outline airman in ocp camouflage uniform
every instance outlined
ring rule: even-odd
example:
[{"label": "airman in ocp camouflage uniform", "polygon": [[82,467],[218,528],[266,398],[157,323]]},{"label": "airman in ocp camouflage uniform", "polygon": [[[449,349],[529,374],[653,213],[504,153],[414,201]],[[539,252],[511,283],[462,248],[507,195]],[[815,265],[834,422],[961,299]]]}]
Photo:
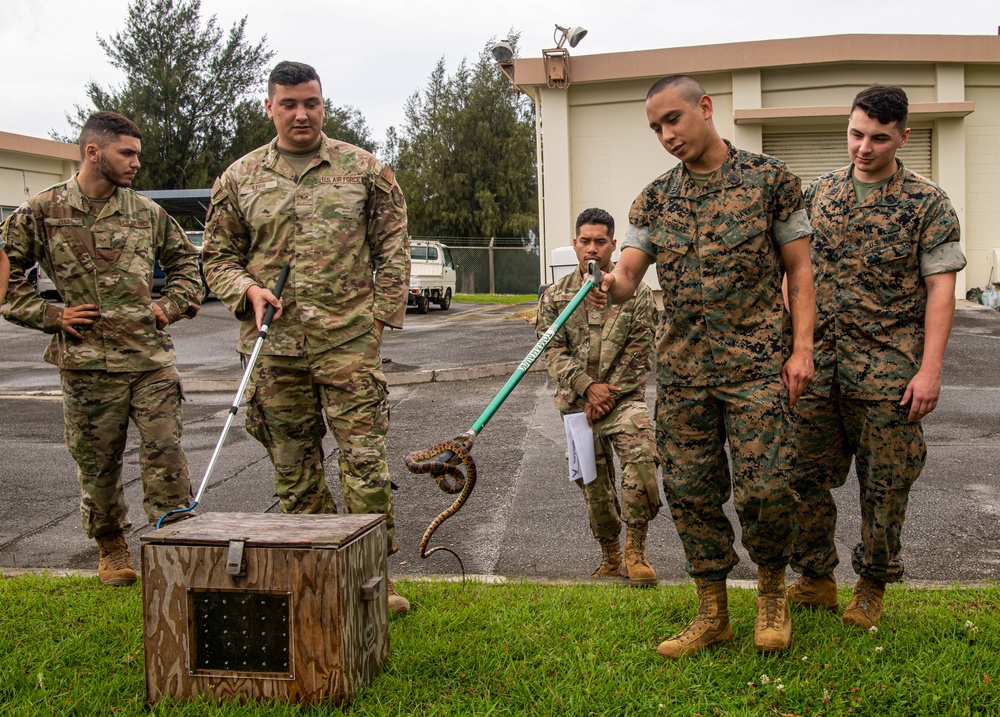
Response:
[{"label": "airman in ocp camouflage uniform", "polygon": [[[674,659],[731,638],[725,580],[739,559],[733,549],[734,532],[722,509],[732,490],[746,549],[758,567],[759,589],[754,645],[761,652],[783,651],[790,644],[791,624],[784,592],[784,576],[794,532],[794,502],[788,476],[795,458],[790,409],[812,377],[812,337],[815,308],[807,237],[809,233],[798,180],[778,159],[737,150],[719,136],[712,121],[712,102],[699,82],[683,75],[657,81],[646,97],[647,118],[664,148],[683,162],[644,189],[632,205],[629,228],[618,265],[603,283],[616,301],[628,296],[654,260],[665,303],[657,331],[657,436],[667,500],[685,551],[689,571],[698,586],[699,616],[680,633],[659,646],[660,654]],[[780,282],[786,270],[790,279],[791,317],[784,311]],[[727,438],[732,458],[732,480],[724,448]]]},{"label": "airman in ocp camouflage uniform", "polygon": [[835,546],[836,504],[829,490],[844,484],[854,459],[861,493],[862,538],[853,551],[853,568],[860,578],[842,621],[867,629],[879,621],[885,583],[899,580],[903,574],[900,540],[910,489],[925,464],[926,446],[919,420],[936,406],[940,390],[940,374],[955,307],[955,273],[965,266],[958,219],[943,190],[904,167],[894,156],[908,136],[906,95],[899,87],[875,85],[859,93],[852,107],[847,139],[852,165],[818,178],[806,191],[806,206],[814,232],[812,251],[817,286],[816,378],[799,403],[798,463],[793,474],[800,530],[790,564],[802,577],[788,589],[792,602],[837,611],[838,599],[833,571],[839,560]]},{"label": "airman in ocp camouflage uniform", "polygon": [[[651,370],[652,346],[655,307],[650,290],[643,284],[632,299],[621,305],[609,306],[603,296],[598,301],[592,291],[545,348],[547,372],[557,383],[554,405],[563,415],[584,412],[593,425],[597,476],[589,485],[577,480],[584,496],[592,532],[602,548],[602,560],[592,577],[627,576],[633,585],[655,585],[657,577],[644,552],[648,524],[657,514],[662,503],[657,483],[655,438],[645,401],[645,385]],[[602,273],[613,269],[610,258],[615,248],[613,218],[604,210],[593,208],[579,214],[573,246],[579,260],[578,268],[546,289],[539,302],[535,332],[541,337],[581,289],[589,260],[596,261]],[[621,504],[616,490],[612,446],[622,464]],[[622,521],[627,525],[624,561],[620,541]]]},{"label": "airman in ocp camouflage uniform", "polygon": [[[283,513],[333,513],[337,508],[325,481],[323,461],[324,416],[339,446],[339,466],[345,506],[349,513],[379,513],[387,515],[389,554],[396,551],[390,476],[385,455],[385,436],[388,428],[387,385],[381,366],[380,349],[383,326],[401,327],[404,319],[410,267],[405,204],[392,170],[358,147],[329,138],[321,132],[324,102],[319,78],[312,66],[282,61],[270,74],[266,107],[277,128],[277,139],[236,161],[215,183],[204,238],[204,266],[208,286],[243,323],[238,348],[244,355],[251,352],[267,305],[279,307],[247,389],[247,430],[266,447],[274,468],[275,489]],[[270,290],[284,265],[292,267],[280,303]],[[390,609],[405,613],[409,604],[390,587]]]},{"label": "airman in ocp camouflage uniform", "polygon": [[[130,525],[122,489],[121,468],[129,419],[140,430],[140,464],[146,517],[151,524],[170,511],[190,504],[189,469],[181,445],[181,389],[171,337],[164,330],[169,323],[197,314],[201,293],[197,250],[163,209],[128,188],[138,168],[141,133],[131,121],[115,113],[99,112],[87,119],[80,136],[82,162],[79,174],[27,200],[5,224],[5,239],[12,262],[12,280],[3,315],[8,321],[53,334],[43,358],[59,367],[64,402],[66,443],[79,468],[83,528],[101,547],[99,574],[104,584],[125,585],[137,580],[123,533]],[[39,296],[26,275],[36,262],[55,284],[66,306],[62,309]],[[158,259],[167,277],[159,299],[150,297],[154,262]]]}]

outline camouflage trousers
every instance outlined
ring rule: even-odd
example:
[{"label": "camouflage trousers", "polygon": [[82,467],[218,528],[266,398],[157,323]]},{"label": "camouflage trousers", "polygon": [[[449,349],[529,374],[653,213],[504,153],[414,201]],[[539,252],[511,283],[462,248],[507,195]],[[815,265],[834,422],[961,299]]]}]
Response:
[{"label": "camouflage trousers", "polygon": [[[620,536],[622,522],[638,527],[654,519],[662,505],[656,474],[656,449],[653,428],[645,403],[621,403],[593,425],[597,477],[587,485],[580,480],[575,481],[582,490],[592,533],[596,539],[612,540]],[[617,453],[622,470],[620,503],[615,481],[614,453]]]},{"label": "camouflage trousers", "polygon": [[860,488],[861,540],[853,550],[852,562],[855,572],[863,576],[887,582],[901,580],[904,570],[901,554],[901,536],[911,487],[921,473],[926,457],[926,446],[920,422],[907,422],[909,407],[899,406],[898,400],[861,400],[842,397],[836,385],[829,399],[808,392],[796,403],[798,452],[799,460],[792,474],[792,483],[798,503],[797,514],[799,533],[792,552],[791,565],[797,572],[814,577],[832,572],[839,561],[835,541],[837,510],[831,490],[845,484],[853,458]]},{"label": "camouflage trousers", "polygon": [[381,367],[379,334],[374,327],[370,332],[325,352],[298,357],[260,356],[254,368],[247,389],[246,430],[265,447],[274,467],[275,491],[282,513],[337,513],[337,506],[326,483],[322,442],[329,426],[338,446],[338,464],[345,510],[352,514],[378,513],[387,515],[387,535],[389,554],[394,552],[394,524],[390,474],[386,460],[385,437],[389,426],[386,382]]},{"label": "camouflage trousers", "polygon": [[[787,564],[794,537],[795,503],[789,480],[795,453],[794,431],[788,407],[787,392],[778,375],[755,380],[713,387],[683,386],[657,383],[656,421],[665,496],[685,551],[687,571],[692,577],[715,581],[724,579],[739,560],[733,546],[735,538],[733,527],[722,510],[731,493],[742,530],[742,543],[755,565],[782,570]],[[727,438],[732,459],[732,479],[725,449]]]},{"label": "camouflage trousers", "polygon": [[139,457],[143,494],[143,508],[149,524],[153,524],[168,511],[189,506],[192,499],[187,462],[181,446],[182,421],[180,376],[174,366],[147,372],[122,372],[61,370],[60,376],[64,407],[66,445],[77,465],[82,497],[81,510],[83,528],[90,538],[131,527],[122,482],[122,465],[129,419],[139,431]]}]

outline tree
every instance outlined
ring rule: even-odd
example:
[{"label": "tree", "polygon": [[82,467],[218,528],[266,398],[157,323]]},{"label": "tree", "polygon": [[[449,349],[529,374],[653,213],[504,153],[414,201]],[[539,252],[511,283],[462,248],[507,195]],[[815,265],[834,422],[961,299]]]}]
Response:
[{"label": "tree", "polygon": [[[471,69],[464,59],[452,76],[447,76],[443,57],[437,64],[424,89],[411,96],[406,103],[404,127],[399,135],[393,127],[386,148],[396,150],[397,178],[407,198],[408,222],[412,234],[430,236],[510,236],[527,237],[537,234],[537,176],[535,164],[535,138],[530,103],[517,92],[490,55],[491,40]],[[516,48],[517,34],[508,39]]]},{"label": "tree", "polygon": [[272,52],[266,48],[266,36],[254,45],[245,36],[246,16],[224,32],[217,24],[214,14],[202,25],[199,0],[135,0],[129,7],[125,28],[110,38],[97,38],[112,65],[126,74],[124,85],[106,89],[91,81],[85,91],[94,109],[77,106],[74,114],[66,117],[77,133],[93,109],[117,111],[135,121],[143,132],[141,161],[144,167],[133,184],[138,188],[179,188],[208,186],[237,155],[232,152],[237,131],[253,127],[253,94],[261,89]]}]

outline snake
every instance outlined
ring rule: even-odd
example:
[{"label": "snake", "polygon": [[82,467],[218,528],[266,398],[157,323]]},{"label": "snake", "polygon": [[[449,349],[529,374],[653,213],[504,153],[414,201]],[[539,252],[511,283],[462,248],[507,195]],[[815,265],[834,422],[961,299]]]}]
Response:
[{"label": "snake", "polygon": [[[450,553],[459,561],[464,579],[465,575],[464,565],[460,557],[450,548],[439,546],[426,550],[429,542],[435,531],[464,505],[476,484],[477,474],[476,464],[470,453],[472,436],[464,434],[451,440],[442,442],[430,448],[408,454],[404,460],[409,471],[415,474],[429,474],[442,490],[451,495],[458,494],[456,500],[433,520],[425,531],[420,544],[419,555],[423,560],[438,551],[442,550]],[[465,474],[461,469],[463,465],[465,469]]]}]

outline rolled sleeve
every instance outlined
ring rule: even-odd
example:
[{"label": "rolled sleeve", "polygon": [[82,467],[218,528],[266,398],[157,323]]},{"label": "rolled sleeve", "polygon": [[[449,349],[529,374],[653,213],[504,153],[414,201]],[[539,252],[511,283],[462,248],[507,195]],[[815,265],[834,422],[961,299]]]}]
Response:
[{"label": "rolled sleeve", "polygon": [[647,227],[642,227],[630,224],[626,232],[625,237],[621,243],[621,249],[630,248],[635,248],[639,249],[654,259],[656,258],[656,250],[654,245],[650,238],[650,229]]},{"label": "rolled sleeve", "polygon": [[927,251],[920,253],[919,258],[921,276],[960,271],[966,266],[967,262],[958,242],[948,242],[939,245]]},{"label": "rolled sleeve", "polygon": [[808,237],[811,233],[811,228],[807,214],[805,209],[800,209],[791,213],[787,219],[775,219],[772,225],[775,242],[780,246],[804,237]]}]

